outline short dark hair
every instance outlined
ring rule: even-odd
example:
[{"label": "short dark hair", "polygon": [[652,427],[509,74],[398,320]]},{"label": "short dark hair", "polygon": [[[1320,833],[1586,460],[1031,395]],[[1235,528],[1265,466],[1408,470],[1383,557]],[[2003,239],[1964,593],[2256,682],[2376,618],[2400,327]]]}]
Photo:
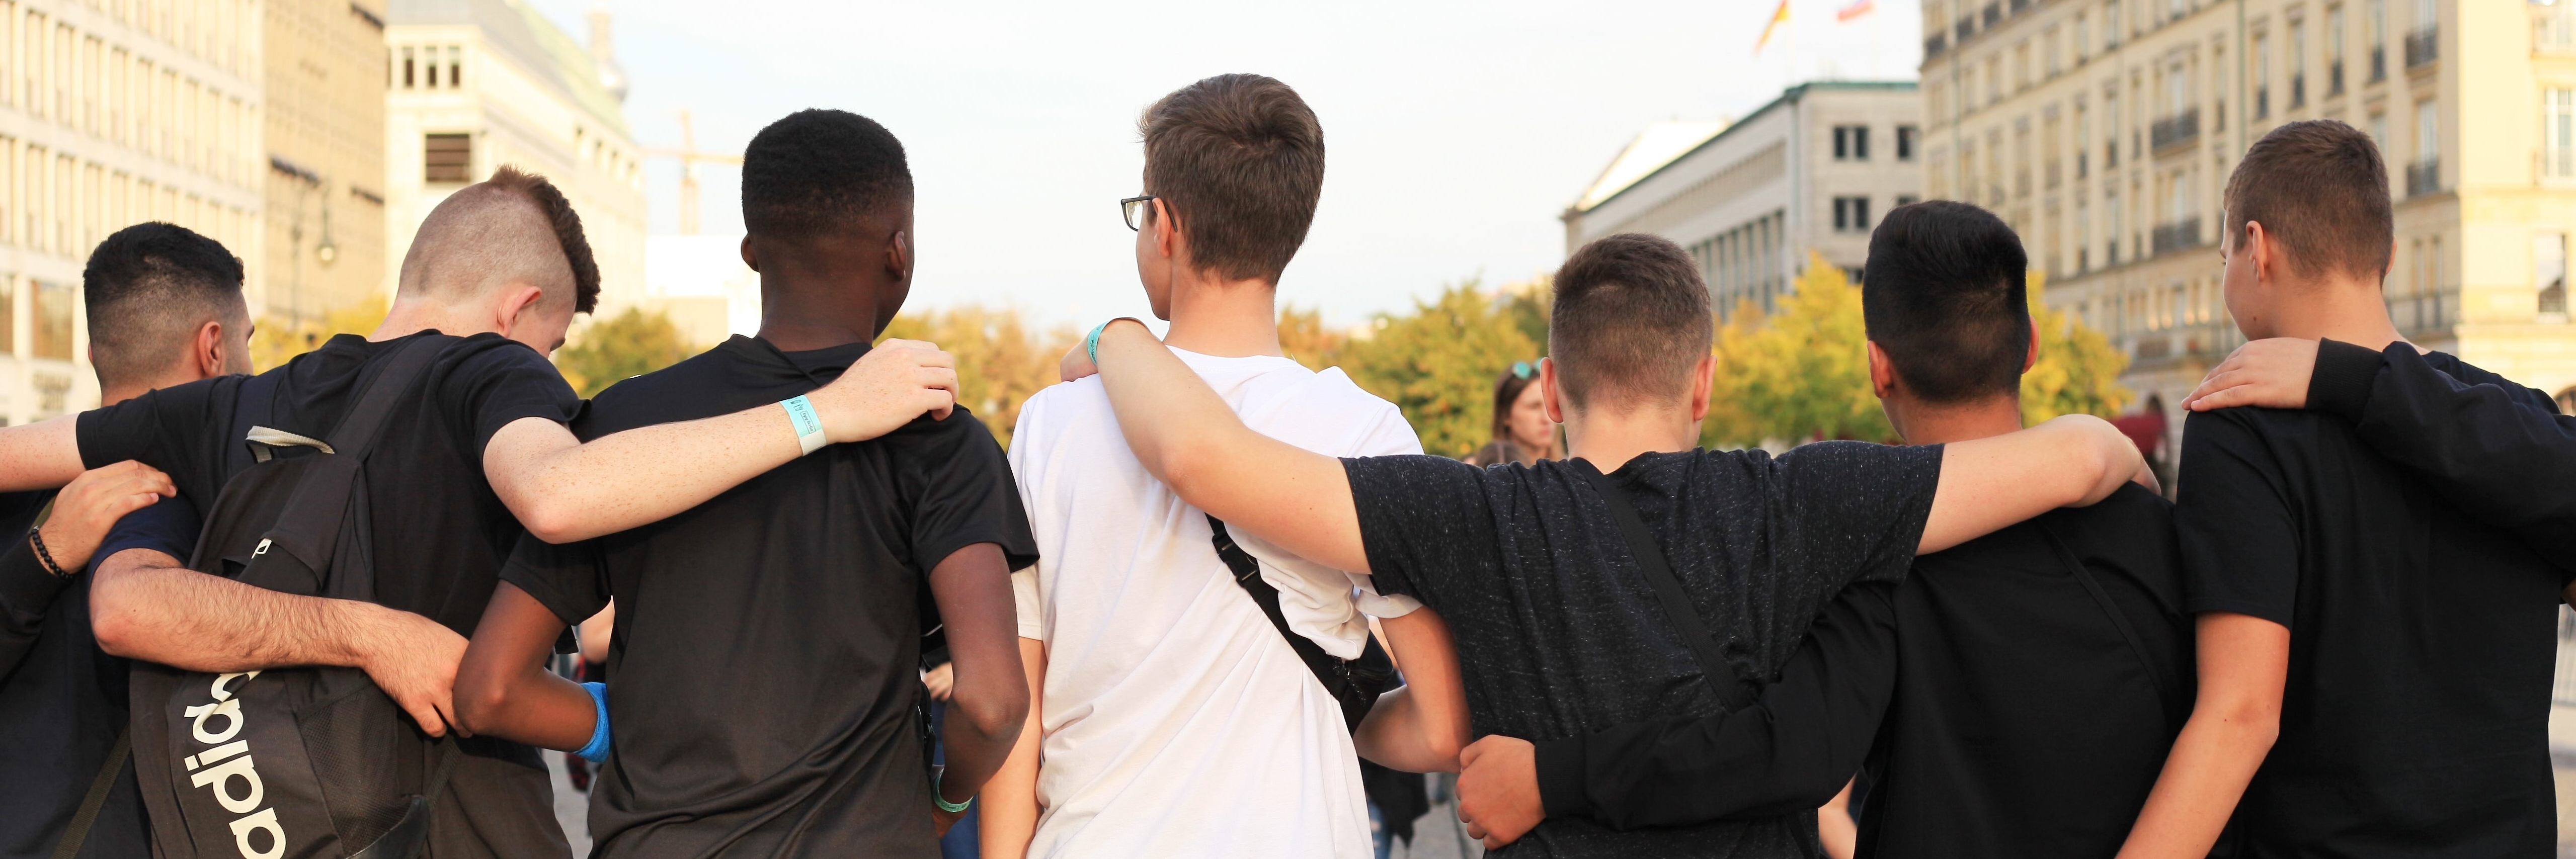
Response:
[{"label": "short dark hair", "polygon": [[1594,394],[1606,392],[1640,398],[1675,396],[1688,390],[1692,368],[1710,353],[1714,327],[1707,290],[1695,264],[1682,248],[1664,237],[1628,232],[1598,239],[1577,249],[1555,274],[1549,350],[1569,402],[1584,407]]},{"label": "short dark hair", "polygon": [[1315,115],[1290,86],[1276,79],[1251,74],[1228,74],[1205,78],[1165,96],[1146,109],[1138,122],[1145,149],[1144,192],[1159,198],[1184,228],[1193,266],[1232,279],[1259,279],[1275,284],[1305,238],[1315,214],[1325,167],[1324,137]]},{"label": "short dark hair", "polygon": [[911,204],[915,188],[903,145],[891,132],[875,121],[847,111],[808,108],[788,115],[761,129],[745,148],[742,172],[741,201],[746,229],[755,234],[778,239],[806,239],[835,227],[860,223],[873,224]]},{"label": "short dark hair", "polygon": [[2249,148],[2229,178],[2224,192],[2225,228],[2239,248],[2246,239],[2245,223],[2258,221],[2285,251],[2285,265],[2293,272],[2314,276],[2339,271],[2377,283],[2387,270],[2393,250],[2393,216],[2386,169],[2376,145],[2367,134],[2336,120],[2308,120],[2283,124],[2266,133]]},{"label": "short dark hair", "polygon": [[1955,403],[2017,393],[2032,334],[2026,287],[2028,260],[2020,239],[2000,218],[1973,204],[1951,201],[1927,201],[1890,209],[1871,236],[1862,287],[1866,336],[1887,354],[1906,390],[1932,403]]},{"label": "short dark hair", "polygon": [[572,272],[575,288],[575,312],[587,314],[595,309],[601,288],[600,276],[592,249],[588,243],[580,217],[560,190],[543,176],[506,164],[500,166],[485,184],[515,193],[535,204],[550,226]]},{"label": "short dark hair", "polygon": [[167,369],[187,348],[183,343],[207,320],[242,325],[248,315],[243,293],[243,263],[215,240],[174,224],[147,221],[113,232],[93,250],[82,273],[92,364],[103,386],[146,379]]}]

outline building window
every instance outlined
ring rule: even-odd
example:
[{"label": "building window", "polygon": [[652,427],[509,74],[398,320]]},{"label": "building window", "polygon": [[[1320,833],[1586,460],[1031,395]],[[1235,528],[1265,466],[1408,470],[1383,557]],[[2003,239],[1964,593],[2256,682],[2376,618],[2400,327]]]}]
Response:
[{"label": "building window", "polygon": [[2437,192],[2440,186],[2440,171],[2439,122],[2436,102],[2431,99],[2416,103],[2416,124],[2415,157],[2408,169],[2408,192],[2410,196]]},{"label": "building window", "polygon": [[2576,178],[2576,89],[2549,89],[2544,91],[2542,115],[2543,169],[2545,175],[2556,178]]},{"label": "building window", "polygon": [[461,62],[461,46],[450,45],[446,49],[446,53],[448,65],[448,81],[451,88],[461,87],[462,83]]},{"label": "building window", "polygon": [[1919,130],[1916,125],[1898,125],[1896,129],[1895,147],[1897,160],[1910,162],[1916,159]]},{"label": "building window", "polygon": [[2307,55],[2306,50],[2304,21],[2292,20],[2288,25],[2286,37],[2288,42],[2289,84],[2289,97],[2288,108],[2294,110],[2304,106],[2306,94],[2304,85]]},{"label": "building window", "polygon": [[407,89],[414,88],[416,84],[416,62],[415,49],[410,47],[404,47],[401,51],[402,60],[401,65],[401,86]]},{"label": "building window", "polygon": [[36,357],[70,360],[73,356],[73,306],[77,300],[72,284],[40,281],[36,285],[32,347]]},{"label": "building window", "polygon": [[428,134],[425,139],[424,160],[425,165],[424,182],[470,182],[471,160],[471,137],[466,134]]},{"label": "building window", "polygon": [[1834,159],[1840,161],[1865,161],[1869,159],[1868,146],[1868,125],[1846,125],[1833,127],[1833,147]]},{"label": "building window", "polygon": [[2532,244],[2534,279],[2537,292],[2537,312],[2551,321],[2563,321],[2566,317],[2566,288],[2567,260],[2566,235],[2562,232],[2551,231],[2535,234]]},{"label": "building window", "polygon": [[1869,198],[1864,196],[1833,197],[1833,217],[1834,229],[1839,232],[1863,232],[1870,228]]}]

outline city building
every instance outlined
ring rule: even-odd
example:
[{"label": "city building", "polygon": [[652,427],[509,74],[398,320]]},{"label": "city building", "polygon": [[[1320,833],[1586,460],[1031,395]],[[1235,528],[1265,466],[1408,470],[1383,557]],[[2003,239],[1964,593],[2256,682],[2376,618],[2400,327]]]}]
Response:
[{"label": "city building", "polygon": [[254,0],[0,0],[0,419],[14,425],[93,407],[99,392],[86,360],[87,336],[79,278],[89,250],[108,233],[139,221],[160,220],[181,224],[223,242],[245,259],[255,309],[270,301],[263,269],[261,222],[267,167],[262,141],[262,10]]},{"label": "city building", "polygon": [[2395,203],[2396,254],[2383,286],[2393,317],[2408,338],[2576,403],[2576,329],[2567,322],[2568,237],[2576,219],[2576,4],[2404,0],[1927,0],[1922,82],[1926,193],[1984,205],[2013,223],[2048,279],[2047,301],[2103,331],[2132,357],[2123,384],[2172,408],[2240,340],[2220,295],[2221,190],[2238,157],[2253,140],[2282,122],[2319,118],[2350,122],[2379,141]]},{"label": "city building", "polygon": [[735,334],[749,336],[757,332],[763,319],[759,275],[742,262],[740,235],[654,235],[647,240],[646,283],[635,305],[667,313],[685,342],[696,348],[712,347]]},{"label": "city building", "polygon": [[518,0],[390,0],[387,13],[385,138],[386,192],[384,284],[397,283],[401,261],[420,222],[447,195],[507,164],[544,175],[561,189],[580,216],[602,274],[601,316],[638,301],[644,288],[646,214],[641,163],[644,153],[632,140],[622,109],[626,80],[615,64],[604,11],[591,13],[591,45],[576,42],[535,8]]},{"label": "city building", "polygon": [[1597,237],[1624,232],[1644,232],[1668,237],[1686,248],[1699,264],[1721,316],[1748,300],[1770,311],[1813,252],[1857,276],[1866,255],[1869,233],[1888,208],[1916,201],[1920,184],[1918,114],[1922,106],[1914,83],[1817,81],[1794,87],[1736,122],[1660,122],[1638,135],[1563,215],[1568,252]]},{"label": "city building", "polygon": [[333,310],[367,302],[388,292],[386,244],[385,54],[383,0],[265,0],[265,235],[268,287],[264,316],[292,323],[314,321]]}]

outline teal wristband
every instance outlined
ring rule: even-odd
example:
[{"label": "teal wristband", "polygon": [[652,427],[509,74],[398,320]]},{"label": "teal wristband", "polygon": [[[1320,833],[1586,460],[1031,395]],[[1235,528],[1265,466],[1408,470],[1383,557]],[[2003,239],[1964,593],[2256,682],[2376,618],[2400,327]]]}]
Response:
[{"label": "teal wristband", "polygon": [[1096,371],[1098,367],[1097,349],[1100,336],[1104,332],[1107,325],[1117,320],[1113,319],[1109,322],[1104,322],[1092,329],[1086,337],[1085,346],[1088,357]]},{"label": "teal wristband", "polygon": [[962,813],[973,805],[974,799],[971,795],[966,802],[952,804],[945,799],[941,792],[940,784],[944,776],[944,767],[933,775],[933,799],[938,808],[945,812],[953,814]]},{"label": "teal wristband", "polygon": [[794,429],[797,434],[802,454],[809,454],[821,448],[827,443],[819,416],[806,396],[800,395],[778,403],[789,415]]}]

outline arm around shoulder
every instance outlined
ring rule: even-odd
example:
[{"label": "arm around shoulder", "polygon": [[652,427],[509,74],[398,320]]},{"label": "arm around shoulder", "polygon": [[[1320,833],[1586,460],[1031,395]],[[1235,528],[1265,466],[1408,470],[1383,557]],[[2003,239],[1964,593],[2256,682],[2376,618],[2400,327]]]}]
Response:
[{"label": "arm around shoulder", "polygon": [[2144,459],[2133,443],[2104,419],[2081,414],[2063,416],[2013,433],[1945,445],[1937,490],[1918,551],[1925,554],[1940,551],[2059,507],[2092,505],[2146,472]]}]

